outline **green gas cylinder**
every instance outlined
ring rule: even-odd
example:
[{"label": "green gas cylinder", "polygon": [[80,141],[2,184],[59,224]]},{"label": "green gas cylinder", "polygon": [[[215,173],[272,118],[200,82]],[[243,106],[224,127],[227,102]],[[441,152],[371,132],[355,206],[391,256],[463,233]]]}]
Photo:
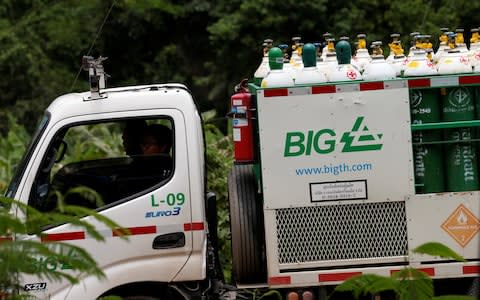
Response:
[{"label": "green gas cylinder", "polygon": [[[414,166],[416,190],[417,193],[428,193],[441,192],[445,191],[443,153],[441,145],[432,142],[442,141],[442,132],[439,130],[425,130],[421,131],[414,131],[412,134],[414,158]],[[409,91],[411,118],[413,124],[419,124],[440,122],[441,118],[440,96],[437,89],[414,89]],[[419,48],[418,31],[411,34],[414,38],[409,55],[409,61],[405,67],[403,74],[405,77],[416,76],[436,75],[436,70],[428,59],[424,49]]]},{"label": "green gas cylinder", "polygon": [[[468,142],[474,137],[472,128],[456,128],[452,129],[445,129],[445,141],[454,141],[454,143],[445,144],[446,178],[447,191],[462,191],[479,190],[479,184],[476,147],[474,142]],[[451,88],[441,88],[442,108],[442,117],[444,121],[460,121],[473,120],[475,117],[475,108],[472,90],[465,87],[455,87]]]},{"label": "green gas cylinder", "polygon": [[[438,130],[424,130],[422,131],[413,131],[412,136],[414,145],[413,149],[414,155],[414,166],[416,189],[417,193],[428,193],[441,192],[445,191],[444,176],[443,151],[440,144],[427,144],[431,142],[441,141],[442,137],[442,132]],[[441,110],[438,90],[434,89],[418,89],[410,91],[411,120],[413,124],[435,123],[440,121],[441,117]]]}]

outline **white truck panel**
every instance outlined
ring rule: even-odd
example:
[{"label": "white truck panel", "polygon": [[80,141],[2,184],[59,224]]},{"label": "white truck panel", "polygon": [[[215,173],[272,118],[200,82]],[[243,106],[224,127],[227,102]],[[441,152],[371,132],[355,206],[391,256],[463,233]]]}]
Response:
[{"label": "white truck panel", "polygon": [[308,95],[296,95],[285,97],[264,97],[261,90],[258,94],[258,112],[262,177],[265,209],[273,209],[300,206],[328,205],[331,201],[403,201],[406,196],[414,193],[409,105],[407,88],[385,90]]}]

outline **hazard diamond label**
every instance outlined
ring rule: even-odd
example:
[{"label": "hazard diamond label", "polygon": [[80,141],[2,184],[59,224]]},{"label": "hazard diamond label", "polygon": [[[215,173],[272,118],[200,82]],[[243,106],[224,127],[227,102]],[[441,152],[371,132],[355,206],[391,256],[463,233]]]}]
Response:
[{"label": "hazard diamond label", "polygon": [[460,205],[448,218],[442,225],[441,227],[453,238],[464,248],[471,240],[480,230],[480,220],[470,211],[464,206]]}]

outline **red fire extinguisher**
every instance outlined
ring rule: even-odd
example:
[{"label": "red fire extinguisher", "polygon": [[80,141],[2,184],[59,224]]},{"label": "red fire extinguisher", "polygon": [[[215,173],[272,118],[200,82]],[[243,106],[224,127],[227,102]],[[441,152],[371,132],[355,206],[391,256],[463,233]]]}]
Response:
[{"label": "red fire extinguisher", "polygon": [[235,88],[235,93],[231,98],[231,110],[228,116],[232,118],[234,149],[234,158],[235,162],[246,163],[253,162],[254,160],[253,122],[252,108],[253,105],[250,93],[247,86],[248,82],[248,79],[243,79]]}]

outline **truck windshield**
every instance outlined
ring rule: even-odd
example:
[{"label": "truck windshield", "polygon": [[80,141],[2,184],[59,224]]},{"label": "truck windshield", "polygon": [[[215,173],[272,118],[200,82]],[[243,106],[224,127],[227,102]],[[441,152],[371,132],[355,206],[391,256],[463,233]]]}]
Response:
[{"label": "truck windshield", "polygon": [[11,181],[6,191],[5,196],[9,198],[13,198],[15,194],[23,174],[36,146],[50,119],[50,113],[46,112],[42,118],[23,156],[23,157],[16,167],[16,169]]}]

